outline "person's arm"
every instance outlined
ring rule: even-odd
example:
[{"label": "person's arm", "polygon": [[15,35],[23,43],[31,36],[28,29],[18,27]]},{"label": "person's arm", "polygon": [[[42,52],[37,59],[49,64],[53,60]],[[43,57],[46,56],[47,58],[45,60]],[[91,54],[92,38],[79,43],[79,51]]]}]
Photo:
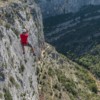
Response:
[{"label": "person's arm", "polygon": [[25,28],[27,33],[29,33],[28,29],[26,28]]}]

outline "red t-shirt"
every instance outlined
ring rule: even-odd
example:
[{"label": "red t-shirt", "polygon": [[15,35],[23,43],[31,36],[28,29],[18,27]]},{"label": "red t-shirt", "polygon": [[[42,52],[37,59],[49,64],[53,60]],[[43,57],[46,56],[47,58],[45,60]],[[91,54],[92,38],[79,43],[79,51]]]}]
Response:
[{"label": "red t-shirt", "polygon": [[21,42],[23,45],[29,44],[28,43],[28,35],[29,37],[28,33],[23,33],[25,34],[20,34]]}]

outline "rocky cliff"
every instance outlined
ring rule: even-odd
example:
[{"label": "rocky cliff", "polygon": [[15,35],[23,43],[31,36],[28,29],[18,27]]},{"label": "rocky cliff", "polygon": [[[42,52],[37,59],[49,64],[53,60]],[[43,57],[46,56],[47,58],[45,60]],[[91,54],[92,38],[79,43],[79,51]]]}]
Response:
[{"label": "rocky cliff", "polygon": [[99,5],[100,4],[100,0],[39,0],[40,5],[42,10],[42,12],[44,16],[44,17],[48,17],[58,15],[67,13],[71,12],[75,12],[79,10],[82,6],[87,5]]},{"label": "rocky cliff", "polygon": [[[8,2],[2,2],[0,1],[0,50],[0,100],[77,100],[81,99],[82,100],[99,100],[99,95],[97,83],[93,75],[83,68],[57,52],[54,47],[50,46],[50,45],[45,43],[44,40],[41,11],[35,2],[36,1],[30,0],[27,1],[29,2],[24,2],[16,0],[12,3],[11,4],[12,0],[8,0]],[[33,55],[30,49],[31,48],[25,47],[25,51],[26,51],[25,55],[22,54],[22,50],[20,42],[19,35],[26,26],[29,30],[29,42],[31,43],[34,48],[36,56]],[[44,42],[45,44],[45,49],[43,53],[41,61],[37,63],[38,58],[41,56],[41,52],[44,47]]]},{"label": "rocky cliff", "polygon": [[[37,77],[36,72],[37,64],[36,59],[40,56],[41,50],[41,45],[43,46],[44,39],[42,27],[42,20],[41,13],[39,8],[33,0],[31,4],[30,4],[22,2],[12,3],[11,4],[10,0],[8,2],[4,2],[0,1],[0,100],[38,100],[38,96]],[[19,35],[24,27],[27,27],[29,30],[29,36],[30,34],[29,40],[33,47],[34,47],[36,55],[36,57],[32,55],[30,48],[26,47],[25,48],[26,53],[25,56],[23,55],[19,37]]]}]

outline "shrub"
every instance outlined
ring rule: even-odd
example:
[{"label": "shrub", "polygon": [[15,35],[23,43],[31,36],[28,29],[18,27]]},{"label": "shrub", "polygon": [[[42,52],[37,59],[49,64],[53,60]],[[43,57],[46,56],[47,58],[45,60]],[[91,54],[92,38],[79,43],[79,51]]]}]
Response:
[{"label": "shrub", "polygon": [[73,80],[69,80],[64,84],[63,84],[65,88],[68,92],[74,94],[72,95],[77,95],[77,92],[75,88],[76,88],[75,83],[74,84]]},{"label": "shrub", "polygon": [[63,75],[59,75],[58,80],[62,83],[66,82],[66,78],[65,75],[61,74]]},{"label": "shrub", "polygon": [[4,94],[5,92],[4,96],[5,100],[13,100],[11,95],[8,89],[4,89]]},{"label": "shrub", "polygon": [[15,84],[15,80],[11,75],[10,79],[9,79],[12,84]]},{"label": "shrub", "polygon": [[5,23],[7,24],[5,25],[6,29],[10,29],[10,24],[9,23]]},{"label": "shrub", "polygon": [[2,92],[1,94],[0,92],[0,98],[4,97],[3,96]]},{"label": "shrub", "polygon": [[0,74],[0,79],[3,80],[5,79],[5,77],[3,73],[1,71]]},{"label": "shrub", "polygon": [[19,73],[20,73],[24,72],[25,68],[23,64],[22,64],[19,69]]},{"label": "shrub", "polygon": [[11,75],[9,79],[12,84],[15,85],[16,88],[20,87],[19,86],[16,82],[14,78],[13,78]]},{"label": "shrub", "polygon": [[49,76],[53,76],[55,73],[53,69],[51,68],[48,69],[48,74]]},{"label": "shrub", "polygon": [[13,28],[12,27],[12,31],[16,34],[17,38],[19,35],[19,33],[17,29]]},{"label": "shrub", "polygon": [[91,91],[97,94],[98,90],[96,84],[92,84],[94,83],[90,84],[90,86],[89,87]]},{"label": "shrub", "polygon": [[72,84],[68,83],[67,82],[64,86],[66,90],[74,95],[78,94],[77,93],[75,89]]}]

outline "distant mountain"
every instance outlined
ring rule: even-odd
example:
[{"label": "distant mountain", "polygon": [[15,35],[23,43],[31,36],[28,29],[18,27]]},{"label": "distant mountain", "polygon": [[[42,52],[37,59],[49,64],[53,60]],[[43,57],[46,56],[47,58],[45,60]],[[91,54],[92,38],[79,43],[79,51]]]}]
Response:
[{"label": "distant mountain", "polygon": [[39,3],[44,17],[48,17],[58,15],[67,13],[71,12],[75,12],[79,10],[82,6],[89,5],[99,5],[100,4],[100,0],[38,0]]},{"label": "distant mountain", "polygon": [[[54,45],[58,51],[66,55],[73,60],[75,60],[81,64],[84,65],[93,72],[96,76],[100,77],[100,71],[99,67],[100,65],[99,61],[100,55],[100,49],[99,51],[100,46],[99,43],[100,45],[100,6],[98,5],[99,6],[88,5],[83,7],[76,13],[63,14],[58,16],[52,17],[45,19],[44,20],[44,29],[45,33],[46,41]],[[80,59],[79,61],[77,60]],[[86,58],[83,58],[84,57]]]}]

